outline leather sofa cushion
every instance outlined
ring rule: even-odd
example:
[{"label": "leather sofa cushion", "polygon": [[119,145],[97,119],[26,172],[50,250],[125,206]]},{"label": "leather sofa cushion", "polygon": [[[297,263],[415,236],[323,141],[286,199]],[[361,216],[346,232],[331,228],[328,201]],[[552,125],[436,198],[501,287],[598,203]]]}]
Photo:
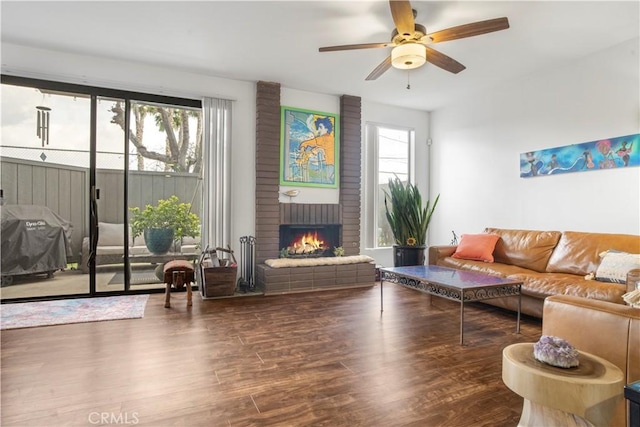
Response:
[{"label": "leather sofa cushion", "polygon": [[512,265],[497,263],[487,263],[483,261],[478,261],[459,259],[450,257],[440,259],[438,265],[440,266],[463,270],[467,270],[501,277],[505,277],[516,274],[522,274],[531,273],[531,270]]},{"label": "leather sofa cushion", "polygon": [[514,230],[494,228],[486,228],[485,233],[500,235],[501,239],[497,243],[494,252],[494,261],[498,263],[510,264],[539,272],[544,272],[554,249],[560,239],[561,233],[556,231]]},{"label": "leather sofa cushion", "polygon": [[640,237],[633,235],[577,232],[565,231],[562,235],[549,261],[546,271],[557,273],[566,273],[584,276],[591,273],[595,273],[600,260],[599,254],[610,249],[632,253],[640,253]]},{"label": "leather sofa cushion", "polygon": [[163,273],[170,273],[174,271],[189,271],[194,272],[194,266],[192,262],[184,260],[173,260],[166,263],[163,268]]},{"label": "leather sofa cushion", "polygon": [[438,265],[456,269],[473,271],[521,281],[523,295],[528,295],[540,299],[553,295],[570,295],[607,301],[620,304],[625,304],[621,297],[626,291],[626,285],[600,282],[592,280],[588,281],[581,276],[563,273],[541,273],[516,266],[498,263],[486,263],[481,261],[461,260],[450,257],[442,259]]},{"label": "leather sofa cushion", "polygon": [[614,303],[623,304],[622,296],[626,291],[626,285],[599,282],[593,280],[589,281],[580,276],[563,273],[540,273],[530,272],[523,274],[517,274],[509,275],[508,278],[523,281],[522,293],[542,299],[554,295],[567,295],[606,301]]}]

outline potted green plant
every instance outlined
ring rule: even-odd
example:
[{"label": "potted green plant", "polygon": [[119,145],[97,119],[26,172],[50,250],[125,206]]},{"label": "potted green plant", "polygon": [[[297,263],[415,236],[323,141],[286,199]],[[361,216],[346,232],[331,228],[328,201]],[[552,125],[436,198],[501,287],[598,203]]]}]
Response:
[{"label": "potted green plant", "polygon": [[389,189],[385,192],[385,206],[386,216],[396,243],[394,247],[394,266],[421,265],[425,262],[426,235],[430,221],[439,199],[439,194],[431,207],[429,201],[423,206],[421,194],[417,186],[409,182],[405,184],[396,176],[389,179]]},{"label": "potted green plant", "polygon": [[184,237],[198,237],[200,230],[200,221],[198,216],[191,211],[191,203],[181,203],[177,196],[173,195],[165,200],[158,200],[156,206],[148,205],[142,210],[138,207],[130,208],[131,213],[130,220],[131,232],[134,239],[143,233],[147,247],[151,253],[160,254],[167,253],[173,242],[180,241]]}]

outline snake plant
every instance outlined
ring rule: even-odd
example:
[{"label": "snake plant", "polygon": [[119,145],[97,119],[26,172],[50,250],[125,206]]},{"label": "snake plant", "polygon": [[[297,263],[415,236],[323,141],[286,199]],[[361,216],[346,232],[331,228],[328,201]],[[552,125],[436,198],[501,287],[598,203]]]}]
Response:
[{"label": "snake plant", "polygon": [[431,207],[429,199],[423,207],[421,194],[416,186],[408,181],[405,185],[397,176],[389,179],[389,190],[385,192],[385,204],[386,216],[397,245],[404,246],[424,246],[426,243],[426,235],[431,218],[439,199],[439,194]]}]

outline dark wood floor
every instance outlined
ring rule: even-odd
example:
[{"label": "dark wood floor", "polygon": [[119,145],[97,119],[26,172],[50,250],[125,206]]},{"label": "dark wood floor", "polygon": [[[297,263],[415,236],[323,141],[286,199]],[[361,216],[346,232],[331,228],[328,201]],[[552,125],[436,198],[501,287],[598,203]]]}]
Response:
[{"label": "dark wood floor", "polygon": [[385,284],[385,310],[381,315],[379,287],[267,297],[262,296],[203,301],[196,293],[192,310],[185,309],[186,293],[173,294],[171,310],[163,308],[163,294],[151,295],[143,319],[89,323],[4,331],[2,335],[1,398],[2,426],[82,426],[116,424],[155,426],[516,426],[523,402],[501,382],[501,350],[511,343],[537,341],[541,331],[541,321],[523,316],[521,334],[515,334],[515,314],[480,304],[470,304],[465,310],[465,346],[459,346],[459,304],[434,297],[431,305],[427,295],[392,284]]}]

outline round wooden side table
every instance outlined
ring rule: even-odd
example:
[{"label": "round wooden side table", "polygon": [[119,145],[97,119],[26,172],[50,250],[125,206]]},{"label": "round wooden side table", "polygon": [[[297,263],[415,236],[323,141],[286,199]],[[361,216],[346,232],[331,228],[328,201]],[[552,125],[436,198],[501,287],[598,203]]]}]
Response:
[{"label": "round wooden side table", "polygon": [[506,347],[503,352],[502,378],[507,387],[524,398],[523,410],[518,426],[607,426],[618,401],[623,398],[624,378],[622,371],[616,366],[604,359],[584,352],[579,352],[579,366],[574,368],[559,368],[537,361],[533,355],[533,343],[518,343]]}]

